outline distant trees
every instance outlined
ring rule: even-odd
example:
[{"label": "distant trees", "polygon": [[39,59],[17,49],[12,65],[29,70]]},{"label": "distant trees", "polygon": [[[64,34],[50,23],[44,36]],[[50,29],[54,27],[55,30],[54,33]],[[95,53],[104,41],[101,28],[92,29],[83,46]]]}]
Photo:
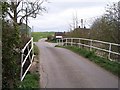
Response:
[{"label": "distant trees", "polygon": [[[120,35],[119,37],[120,33],[120,2],[117,3],[113,3],[112,5],[107,5],[106,12],[105,14],[95,20],[94,21],[91,27],[90,26],[90,30],[86,29],[87,28],[82,29],[78,28],[73,28],[75,29],[67,33],[67,36],[72,37],[78,37],[89,38],[105,41],[117,43],[120,43]],[[78,19],[73,18],[73,23],[74,21],[73,25],[74,27],[75,25],[76,20],[78,23]],[[72,28],[72,25],[70,25],[71,26]]]}]

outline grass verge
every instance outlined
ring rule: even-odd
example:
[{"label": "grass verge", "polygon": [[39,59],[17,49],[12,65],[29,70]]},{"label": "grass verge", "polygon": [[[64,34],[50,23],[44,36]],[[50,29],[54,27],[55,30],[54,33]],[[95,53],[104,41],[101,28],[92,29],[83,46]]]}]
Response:
[{"label": "grass verge", "polygon": [[32,90],[32,88],[39,88],[39,80],[38,82],[39,78],[39,74],[35,73],[33,74],[27,74],[24,79],[20,84],[19,88]]},{"label": "grass verge", "polygon": [[[34,53],[37,56],[34,58],[34,61],[33,61],[34,64],[36,62],[36,64],[35,65],[33,64],[33,66],[31,66],[31,70],[30,70],[30,73],[26,74],[26,76],[25,77],[24,80],[22,82],[20,82],[18,88],[22,90],[28,90],[29,89],[29,90],[38,89],[39,90],[40,86],[39,86],[39,73],[38,73],[38,68],[37,67],[38,65],[37,65],[38,63],[37,62],[38,62],[38,59],[40,59],[38,58],[39,50],[38,47],[36,45],[34,45]],[[37,60],[37,61],[36,61]]]},{"label": "grass verge", "polygon": [[39,50],[37,46],[34,44],[34,53],[36,56],[38,60],[38,58]]},{"label": "grass verge", "polygon": [[119,77],[120,77],[120,63],[113,61],[111,61],[102,57],[97,56],[93,51],[89,51],[85,49],[83,49],[73,46],[64,46],[62,47],[70,50],[80,55],[84,56],[84,57],[89,59],[91,61],[97,64],[102,67],[111,72]]}]

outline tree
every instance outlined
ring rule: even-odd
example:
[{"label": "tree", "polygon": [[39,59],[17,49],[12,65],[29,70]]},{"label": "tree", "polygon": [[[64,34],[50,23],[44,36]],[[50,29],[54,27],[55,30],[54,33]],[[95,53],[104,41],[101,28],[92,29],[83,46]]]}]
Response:
[{"label": "tree", "polygon": [[109,27],[110,27],[109,30],[111,33],[111,37],[115,42],[116,43],[120,43],[120,39],[118,34],[120,33],[119,22],[120,24],[120,17],[119,12],[120,14],[120,8],[119,4],[120,2],[116,3],[112,3],[114,4],[110,6],[111,5],[108,5],[108,9],[107,7],[105,18],[106,17]]},{"label": "tree", "polygon": [[15,83],[17,78],[18,78],[19,74],[19,66],[17,65],[21,65],[19,63],[20,60],[18,60],[19,54],[16,50],[17,47],[15,47],[19,44],[18,39],[18,34],[17,36],[15,31],[14,33],[14,29],[9,22],[5,20],[5,19],[7,15],[5,12],[9,9],[6,8],[8,8],[8,4],[4,2],[5,3],[1,2],[0,4],[2,7],[2,19],[1,17],[2,23],[2,86],[3,90],[5,89],[3,88],[9,88],[11,87],[12,89]]},{"label": "tree", "polygon": [[[16,80],[18,80],[20,75],[20,52],[21,48],[19,44],[21,44],[19,30],[18,26],[22,24],[24,19],[26,19],[26,17],[31,17],[36,18],[37,15],[43,13],[41,12],[46,10],[45,7],[42,7],[43,2],[45,2],[45,0],[42,1],[38,0],[37,0],[33,2],[28,1],[24,2],[26,0],[15,0],[12,2],[13,0],[9,0],[6,2],[2,2],[2,34],[2,66],[2,78],[3,76],[2,82],[3,80],[2,85],[3,89],[6,88],[14,88],[16,84]],[[13,24],[9,23],[9,21],[5,18],[8,18],[8,15],[11,21],[12,19]]]},{"label": "tree", "polygon": [[[22,39],[22,35],[19,34],[19,25],[23,25],[22,24],[25,19],[26,23],[26,30],[27,28],[27,23],[28,17],[36,18],[38,14],[42,14],[43,11],[46,11],[46,9],[42,4],[48,0],[36,0],[32,1],[28,0],[14,0],[14,3],[13,0],[6,0],[8,1],[3,3],[6,5],[7,5],[7,10],[5,12],[9,17],[12,21],[13,23],[14,29],[17,35],[18,33],[18,36],[21,36],[18,38],[21,38],[21,41],[24,42],[26,41],[22,41],[25,39]],[[27,35],[25,35],[26,37],[27,39]]]},{"label": "tree", "polygon": [[90,37],[90,38],[104,41],[113,42],[114,42],[111,38],[109,29],[111,28],[109,26],[107,20],[103,15],[101,18],[97,18],[93,24],[91,28]]},{"label": "tree", "polygon": [[118,3],[114,3],[110,6],[111,5],[107,5],[106,14],[104,15],[100,18],[96,19],[91,27],[92,29],[92,35],[90,36],[94,36],[92,38],[100,39],[104,41],[107,41],[116,43],[120,43],[120,39],[118,33],[119,35],[120,31],[119,25],[120,21],[119,18],[120,20],[120,15],[117,15],[120,13],[120,9]]},{"label": "tree", "polygon": [[41,0],[43,1],[39,0],[35,0],[33,3],[33,1],[23,0],[15,0],[13,3],[13,0],[9,0],[9,2],[7,2],[8,6],[8,10],[5,12],[9,15],[10,19],[12,19],[15,24],[22,24],[23,20],[27,17],[31,17],[36,18],[37,15],[43,13],[41,12],[46,11],[46,8],[41,5],[47,0]]}]

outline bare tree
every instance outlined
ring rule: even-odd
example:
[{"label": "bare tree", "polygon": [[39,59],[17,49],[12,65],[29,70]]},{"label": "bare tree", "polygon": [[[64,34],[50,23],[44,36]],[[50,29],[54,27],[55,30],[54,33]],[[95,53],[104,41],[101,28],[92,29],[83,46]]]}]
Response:
[{"label": "bare tree", "polygon": [[[26,43],[29,39],[28,31],[27,26],[28,28],[27,22],[28,24],[28,18],[30,17],[35,18],[38,16],[36,15],[41,15],[42,13],[42,12],[46,11],[46,7],[43,6],[43,3],[47,2],[47,0],[8,0],[5,2],[3,2],[3,6],[5,4],[7,6],[7,10],[5,12],[7,15],[12,21],[13,22],[14,30],[16,34],[20,40],[21,41],[24,43]],[[26,23],[26,32],[21,34],[20,34],[21,32],[19,28],[19,26],[21,27],[23,23],[24,20]]]},{"label": "bare tree", "polygon": [[31,17],[36,18],[37,15],[43,13],[41,12],[46,11],[46,9],[43,5],[42,7],[42,4],[47,1],[45,0],[36,0],[32,1],[26,0],[13,0],[15,1],[12,0],[8,0],[7,2],[8,6],[8,9],[6,13],[7,13],[11,20],[12,19],[15,25],[16,24],[20,24],[18,25],[22,24],[23,20],[27,17]]}]

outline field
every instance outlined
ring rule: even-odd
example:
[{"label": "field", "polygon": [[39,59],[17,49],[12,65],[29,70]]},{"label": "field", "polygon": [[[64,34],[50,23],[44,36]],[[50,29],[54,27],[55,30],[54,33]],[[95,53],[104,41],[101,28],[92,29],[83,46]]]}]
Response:
[{"label": "field", "polygon": [[54,32],[32,32],[33,41],[36,42],[40,39],[43,38],[47,38],[49,36],[54,35]]}]

